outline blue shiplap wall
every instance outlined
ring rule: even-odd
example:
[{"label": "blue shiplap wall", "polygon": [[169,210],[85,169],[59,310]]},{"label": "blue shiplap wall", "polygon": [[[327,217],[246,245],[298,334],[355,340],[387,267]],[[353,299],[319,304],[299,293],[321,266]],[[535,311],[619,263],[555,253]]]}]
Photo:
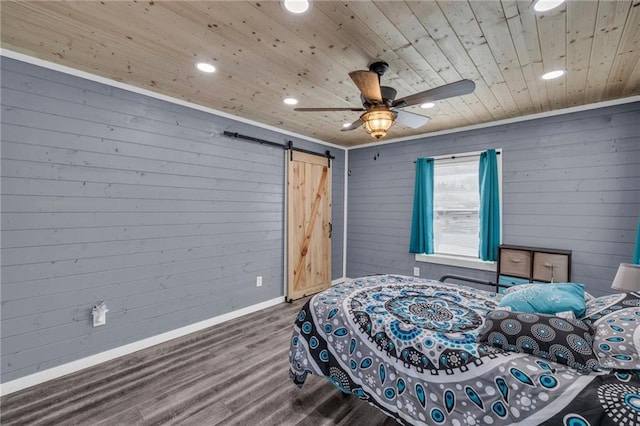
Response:
[{"label": "blue shiplap wall", "polygon": [[[282,143],[292,140],[294,145],[324,153],[328,147],[192,109],[6,58],[2,58],[2,143],[1,150],[2,262],[1,285],[2,307],[2,382],[14,379],[283,295],[284,150],[221,136],[224,129]],[[333,279],[342,277],[344,151],[329,147],[336,159],[333,164]],[[107,326],[91,328],[90,307],[104,299],[109,307]],[[263,276],[263,287],[255,288],[257,275]]]},{"label": "blue shiplap wall", "polygon": [[415,262],[414,255],[408,253],[415,170],[413,162],[417,157],[446,155],[495,148],[503,148],[503,243],[573,250],[573,281],[585,283],[594,294],[607,293],[619,264],[631,261],[640,206],[640,102],[626,104],[405,142],[350,150],[349,161],[347,272],[349,277],[388,272],[412,275],[414,265],[421,268],[421,276],[436,279],[446,273],[456,273],[489,279],[496,277],[493,273]]}]

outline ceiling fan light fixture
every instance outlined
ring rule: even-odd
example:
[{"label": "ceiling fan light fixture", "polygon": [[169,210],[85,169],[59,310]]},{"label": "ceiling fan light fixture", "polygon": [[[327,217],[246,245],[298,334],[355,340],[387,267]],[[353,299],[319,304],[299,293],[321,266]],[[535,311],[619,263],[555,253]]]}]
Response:
[{"label": "ceiling fan light fixture", "polygon": [[310,2],[307,0],[284,0],[283,5],[286,10],[294,14],[300,14],[304,13],[308,10],[310,6]]},{"label": "ceiling fan light fixture", "polygon": [[290,97],[288,97],[283,99],[283,102],[288,105],[296,105],[298,102],[298,100],[294,98]]},{"label": "ceiling fan light fixture", "polygon": [[541,76],[541,78],[545,80],[549,80],[558,78],[562,76],[566,73],[566,70],[555,70],[546,73]]},{"label": "ceiling fan light fixture", "polygon": [[420,105],[420,108],[425,109],[433,108],[435,105],[435,103],[431,102],[427,102]]},{"label": "ceiling fan light fixture", "polygon": [[536,12],[545,12],[553,9],[561,5],[566,0],[535,0],[533,3],[533,10]]},{"label": "ceiling fan light fixture", "polygon": [[389,110],[384,109],[380,110],[374,110],[367,112],[361,116],[361,119],[364,123],[363,127],[374,138],[378,139],[386,135],[387,130],[393,125],[397,114]]}]

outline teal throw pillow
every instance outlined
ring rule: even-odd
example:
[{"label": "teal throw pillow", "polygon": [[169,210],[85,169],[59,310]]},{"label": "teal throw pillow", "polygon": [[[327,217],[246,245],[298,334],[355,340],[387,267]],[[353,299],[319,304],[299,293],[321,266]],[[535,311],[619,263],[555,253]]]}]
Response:
[{"label": "teal throw pillow", "polygon": [[582,315],[585,311],[584,290],[584,285],[577,283],[567,283],[565,284],[537,284],[529,286],[527,288],[505,295],[499,303],[499,307],[510,307],[512,311],[547,314],[553,315],[560,312],[573,311],[576,316]]}]

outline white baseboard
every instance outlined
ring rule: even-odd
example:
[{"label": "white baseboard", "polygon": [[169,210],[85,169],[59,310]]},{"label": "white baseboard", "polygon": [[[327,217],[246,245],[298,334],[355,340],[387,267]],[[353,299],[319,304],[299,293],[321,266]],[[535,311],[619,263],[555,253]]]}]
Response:
[{"label": "white baseboard", "polygon": [[0,384],[0,396],[7,395],[26,388],[46,382],[119,357],[198,331],[284,302],[284,297],[278,297],[254,305],[243,308],[196,323],[154,336],[87,357],[4,383]]},{"label": "white baseboard", "polygon": [[341,283],[345,281],[345,279],[346,278],[342,277],[334,280],[332,280],[331,285],[333,286]]}]

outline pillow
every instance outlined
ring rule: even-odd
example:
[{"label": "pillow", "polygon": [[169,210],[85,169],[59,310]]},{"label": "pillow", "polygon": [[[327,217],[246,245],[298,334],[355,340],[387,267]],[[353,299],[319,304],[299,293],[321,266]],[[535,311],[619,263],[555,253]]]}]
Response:
[{"label": "pillow", "polygon": [[599,306],[599,310],[588,318],[594,320],[595,333],[594,340],[594,351],[602,367],[617,369],[640,369],[640,299],[634,294],[629,293],[610,296],[603,296],[603,300],[608,303],[603,306]]},{"label": "pillow", "polygon": [[489,313],[477,339],[478,343],[484,343],[513,352],[523,352],[542,358],[564,364],[583,372],[587,373],[593,370],[599,370],[598,359],[592,350],[593,338],[593,329],[582,321],[575,319],[566,319],[553,316],[530,313],[494,310]]},{"label": "pillow", "polygon": [[585,303],[585,313],[580,319],[589,324],[597,322],[604,316],[616,311],[631,306],[627,304],[626,306],[621,303],[628,298],[637,299],[628,293],[617,293],[593,298]]},{"label": "pillow", "polygon": [[[516,285],[506,288],[503,292],[504,294],[508,294],[529,288],[536,285],[541,284],[539,283],[529,283],[525,284]],[[584,296],[585,302],[586,303],[596,298],[585,290],[584,292]],[[552,283],[555,284],[580,284],[578,283]]]},{"label": "pillow", "polygon": [[592,295],[585,290],[584,293],[585,299],[585,303],[587,303],[595,299],[596,299],[596,297]]},{"label": "pillow", "polygon": [[570,311],[565,311],[556,313],[555,316],[565,319],[575,320],[576,318],[575,314],[573,311],[569,310]]},{"label": "pillow", "polygon": [[526,283],[528,284],[520,284],[514,285],[504,289],[504,295],[509,294],[517,292],[526,289],[530,288],[530,287],[538,284],[530,283]]},{"label": "pillow", "polygon": [[499,306],[509,306],[513,311],[548,314],[552,315],[558,312],[569,311],[573,311],[576,316],[582,315],[585,311],[584,290],[583,284],[574,283],[562,284],[552,284],[534,284],[524,289],[507,294],[499,301]]}]

